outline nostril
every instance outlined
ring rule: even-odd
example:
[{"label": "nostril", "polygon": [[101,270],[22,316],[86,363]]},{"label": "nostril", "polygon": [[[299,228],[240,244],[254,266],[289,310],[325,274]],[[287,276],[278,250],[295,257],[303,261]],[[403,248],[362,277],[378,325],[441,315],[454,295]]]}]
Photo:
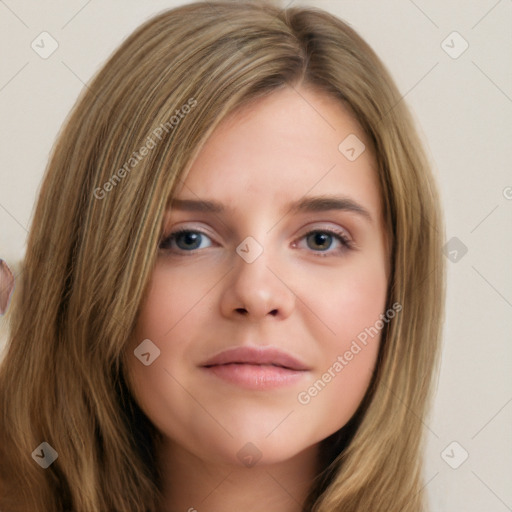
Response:
[{"label": "nostril", "polygon": [[[247,315],[248,313],[248,311],[244,308],[236,308],[235,311],[242,314],[243,315]],[[276,309],[274,309],[269,312],[272,316],[277,316],[278,314],[278,310]]]}]

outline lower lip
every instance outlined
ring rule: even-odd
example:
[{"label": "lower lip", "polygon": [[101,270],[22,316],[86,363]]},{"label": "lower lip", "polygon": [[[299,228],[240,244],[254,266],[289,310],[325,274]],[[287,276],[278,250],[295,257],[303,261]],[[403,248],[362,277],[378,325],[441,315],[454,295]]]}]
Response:
[{"label": "lower lip", "polygon": [[292,384],[296,382],[303,377],[306,371],[289,369],[281,367],[270,365],[240,364],[234,363],[212,366],[203,368],[208,372],[224,380],[248,389],[261,390],[281,387]]}]

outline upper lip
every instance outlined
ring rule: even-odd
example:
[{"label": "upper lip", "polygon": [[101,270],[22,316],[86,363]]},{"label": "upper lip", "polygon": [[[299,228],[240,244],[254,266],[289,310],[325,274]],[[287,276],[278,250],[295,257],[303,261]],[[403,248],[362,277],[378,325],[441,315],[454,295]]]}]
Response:
[{"label": "upper lip", "polygon": [[221,352],[209,359],[200,366],[206,367],[229,364],[237,364],[273,365],[297,371],[303,371],[308,370],[307,366],[294,357],[274,347],[236,347]]}]

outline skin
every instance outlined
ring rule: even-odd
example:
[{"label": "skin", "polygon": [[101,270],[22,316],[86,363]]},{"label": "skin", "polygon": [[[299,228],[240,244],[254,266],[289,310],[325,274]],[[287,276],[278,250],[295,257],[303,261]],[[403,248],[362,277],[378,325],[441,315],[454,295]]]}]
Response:
[{"label": "skin", "polygon": [[[306,405],[298,400],[299,393],[306,391],[348,350],[359,333],[376,322],[385,311],[390,262],[375,161],[360,126],[342,104],[323,93],[302,87],[282,89],[231,115],[220,124],[204,146],[175,196],[180,199],[217,200],[225,205],[226,213],[169,210],[163,228],[164,239],[178,227],[204,231],[206,236],[198,236],[196,246],[182,237],[162,244],[129,351],[148,338],[160,349],[160,355],[147,367],[134,356],[129,358],[129,377],[134,396],[151,421],[164,435],[164,442],[157,451],[164,478],[162,511],[187,510],[299,511],[313,477],[319,470],[317,456],[319,443],[345,425],[356,410],[366,392],[376,361],[381,335],[374,336]],[[246,389],[207,373],[199,365],[220,351],[240,345],[273,345],[307,363],[309,369],[297,381],[284,387],[262,391]],[[357,212],[342,210],[295,213],[287,212],[287,203],[314,195],[343,195],[360,204],[371,216],[370,220]],[[354,161],[350,161],[337,148],[349,134],[355,134],[368,148]],[[249,264],[235,250],[250,235],[264,251]],[[255,466],[247,467],[236,454],[250,454],[249,441],[261,457]],[[347,249],[324,229],[339,229],[352,241],[352,249]],[[308,235],[313,229],[323,229],[327,239]]]},{"label": "skin", "polygon": [[14,277],[10,269],[5,261],[0,259],[0,315],[4,315],[7,311],[8,307],[14,288]]}]

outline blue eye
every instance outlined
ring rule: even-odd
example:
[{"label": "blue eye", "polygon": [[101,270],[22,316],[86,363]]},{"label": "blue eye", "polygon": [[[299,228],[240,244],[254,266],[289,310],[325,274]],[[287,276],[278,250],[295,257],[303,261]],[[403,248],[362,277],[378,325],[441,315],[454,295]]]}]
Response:
[{"label": "blue eye", "polygon": [[161,241],[160,246],[159,244],[160,249],[169,250],[173,250],[172,244],[175,243],[179,250],[189,251],[201,248],[201,239],[204,237],[208,238],[206,234],[200,231],[196,231],[187,229],[180,229],[172,233],[167,237]]}]

